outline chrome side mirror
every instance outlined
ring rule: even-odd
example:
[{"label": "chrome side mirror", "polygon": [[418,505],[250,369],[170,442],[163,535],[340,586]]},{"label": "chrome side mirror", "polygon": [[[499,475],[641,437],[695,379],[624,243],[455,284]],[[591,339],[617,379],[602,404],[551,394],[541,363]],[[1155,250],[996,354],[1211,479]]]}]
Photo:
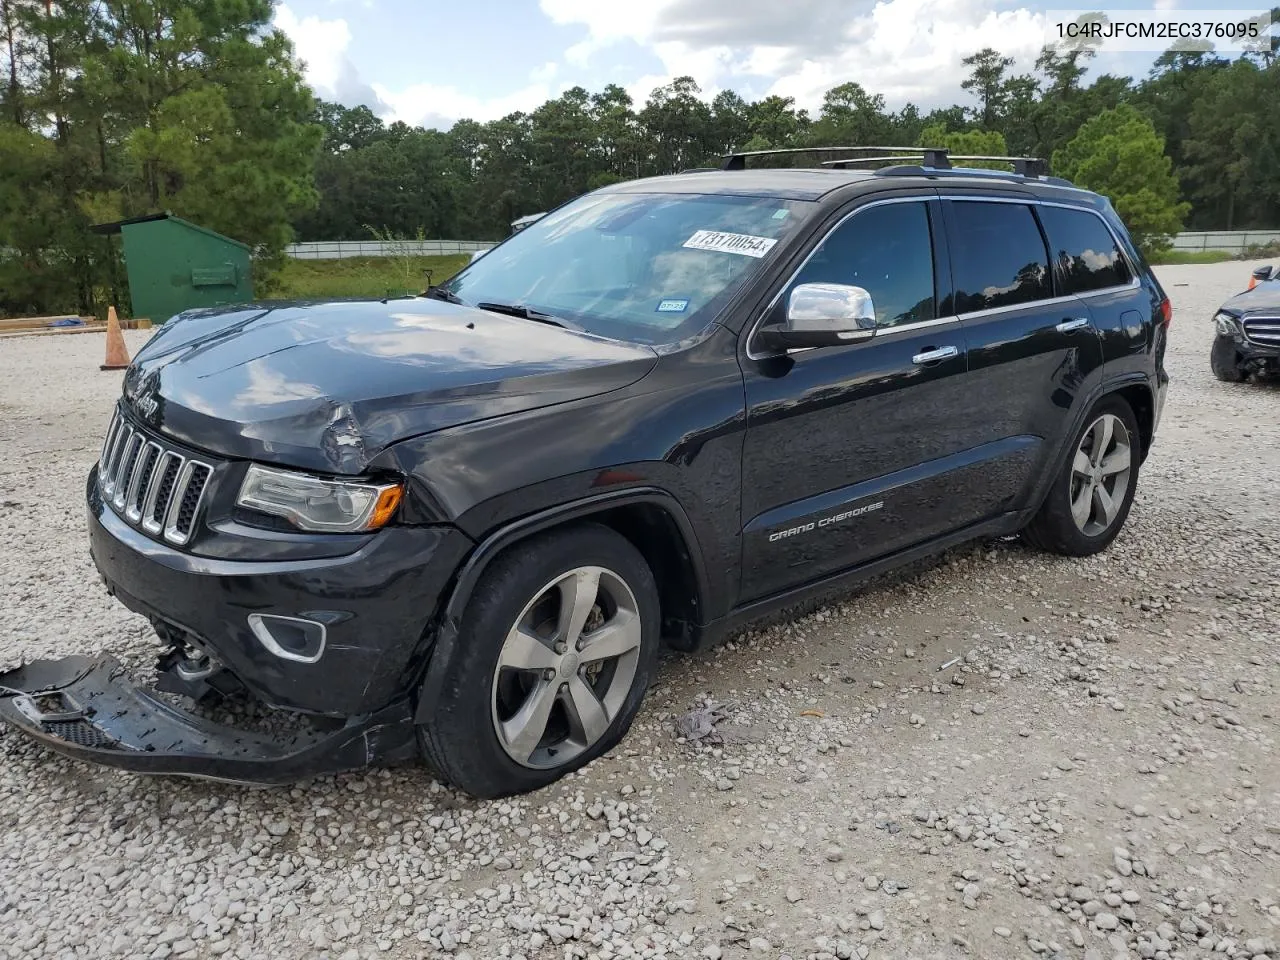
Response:
[{"label": "chrome side mirror", "polygon": [[766,350],[779,350],[836,346],[862,341],[874,337],[876,330],[874,305],[870,293],[860,286],[829,283],[800,284],[790,292],[783,320],[762,326],[757,335],[758,344]]}]

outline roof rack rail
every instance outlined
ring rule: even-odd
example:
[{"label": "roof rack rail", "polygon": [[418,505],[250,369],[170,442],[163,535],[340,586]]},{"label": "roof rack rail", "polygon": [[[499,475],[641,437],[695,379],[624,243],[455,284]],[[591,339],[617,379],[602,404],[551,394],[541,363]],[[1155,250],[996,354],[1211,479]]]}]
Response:
[{"label": "roof rack rail", "polygon": [[[868,163],[906,162],[920,165],[920,150],[913,154],[885,156],[873,156],[849,158],[822,162],[821,167],[833,169],[846,169],[855,165]],[[938,163],[932,164],[925,162],[924,166],[939,169],[949,169],[951,165]],[[946,159],[945,154],[940,157],[935,155],[930,158],[940,162]]]},{"label": "roof rack rail", "polygon": [[[841,169],[854,164],[872,162],[914,160],[916,156],[923,156],[924,162],[919,167],[937,170],[955,169],[952,161],[969,162],[1000,162],[1012,164],[1014,174],[1026,177],[1044,177],[1047,173],[1047,162],[1040,158],[987,155],[951,155],[944,151],[919,148],[908,156],[864,157],[850,158],[823,162],[822,166]],[[944,162],[929,162],[932,159]]]},{"label": "roof rack rail", "polygon": [[746,166],[746,159],[750,157],[822,153],[843,153],[871,151],[881,153],[906,154],[912,158],[924,154],[926,161],[933,160],[938,161],[928,165],[944,168],[948,166],[946,149],[940,148],[924,148],[916,146],[810,146],[812,147],[783,148],[749,151],[738,151],[723,156],[721,170],[744,170]]},{"label": "roof rack rail", "polygon": [[[914,146],[821,146],[817,147],[785,148],[751,151],[739,151],[725,156],[721,166],[722,170],[744,170],[748,157],[787,155],[810,153],[870,153],[879,155],[846,157],[834,160],[822,161],[820,166],[833,169],[844,169],[860,164],[913,161],[919,156],[921,163],[909,172],[934,172],[954,169],[953,161],[966,162],[997,162],[1011,164],[1013,175],[1030,178],[1047,178],[1047,163],[1043,158],[993,155],[951,155],[946,148]],[[909,173],[907,167],[876,171],[888,175],[903,175]],[[1049,178],[1056,181],[1060,178]]]},{"label": "roof rack rail", "polygon": [[874,171],[874,175],[880,177],[942,177],[1023,181],[1034,180],[1042,184],[1062,187],[1077,188],[1073,182],[1064,178],[1048,175],[1029,175],[1002,170],[961,167],[945,170],[930,168],[917,163],[894,166],[883,167]]}]

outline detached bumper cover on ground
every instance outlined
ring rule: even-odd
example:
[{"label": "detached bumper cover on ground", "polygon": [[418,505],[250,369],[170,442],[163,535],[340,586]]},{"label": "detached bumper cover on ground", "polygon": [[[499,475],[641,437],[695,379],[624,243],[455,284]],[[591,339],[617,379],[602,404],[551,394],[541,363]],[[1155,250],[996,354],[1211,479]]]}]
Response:
[{"label": "detached bumper cover on ground", "polygon": [[416,753],[411,710],[407,701],[399,701],[372,715],[351,718],[329,732],[273,737],[220,724],[173,707],[154,694],[131,683],[123,666],[113,656],[102,654],[96,657],[74,656],[59,660],[43,660],[0,674],[0,718],[51,749],[73,757],[139,773],[189,776],[253,784],[274,785],[406,759]]}]

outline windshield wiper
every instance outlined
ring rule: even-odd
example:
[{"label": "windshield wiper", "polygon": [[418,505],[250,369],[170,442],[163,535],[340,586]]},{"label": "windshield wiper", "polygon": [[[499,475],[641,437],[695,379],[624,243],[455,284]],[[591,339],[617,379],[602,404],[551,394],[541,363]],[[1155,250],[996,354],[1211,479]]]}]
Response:
[{"label": "windshield wiper", "polygon": [[426,290],[424,295],[428,297],[456,304],[463,304],[462,299],[453,292],[440,285],[430,287]]},{"label": "windshield wiper", "polygon": [[563,328],[578,330],[582,329],[560,318],[551,315],[531,308],[522,304],[507,304],[492,302],[482,301],[475,304],[478,309],[556,326]]}]

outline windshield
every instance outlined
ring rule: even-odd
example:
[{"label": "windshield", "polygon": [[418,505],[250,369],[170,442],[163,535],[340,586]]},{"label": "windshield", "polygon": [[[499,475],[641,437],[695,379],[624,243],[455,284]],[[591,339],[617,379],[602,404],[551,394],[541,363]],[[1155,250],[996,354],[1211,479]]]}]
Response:
[{"label": "windshield", "polygon": [[707,195],[609,193],[588,195],[555,211],[505,241],[441,286],[441,290],[467,304],[519,306],[597,335],[643,343],[670,343],[705,325],[733,292],[762,265],[776,244],[806,216],[811,203],[767,198]]}]

